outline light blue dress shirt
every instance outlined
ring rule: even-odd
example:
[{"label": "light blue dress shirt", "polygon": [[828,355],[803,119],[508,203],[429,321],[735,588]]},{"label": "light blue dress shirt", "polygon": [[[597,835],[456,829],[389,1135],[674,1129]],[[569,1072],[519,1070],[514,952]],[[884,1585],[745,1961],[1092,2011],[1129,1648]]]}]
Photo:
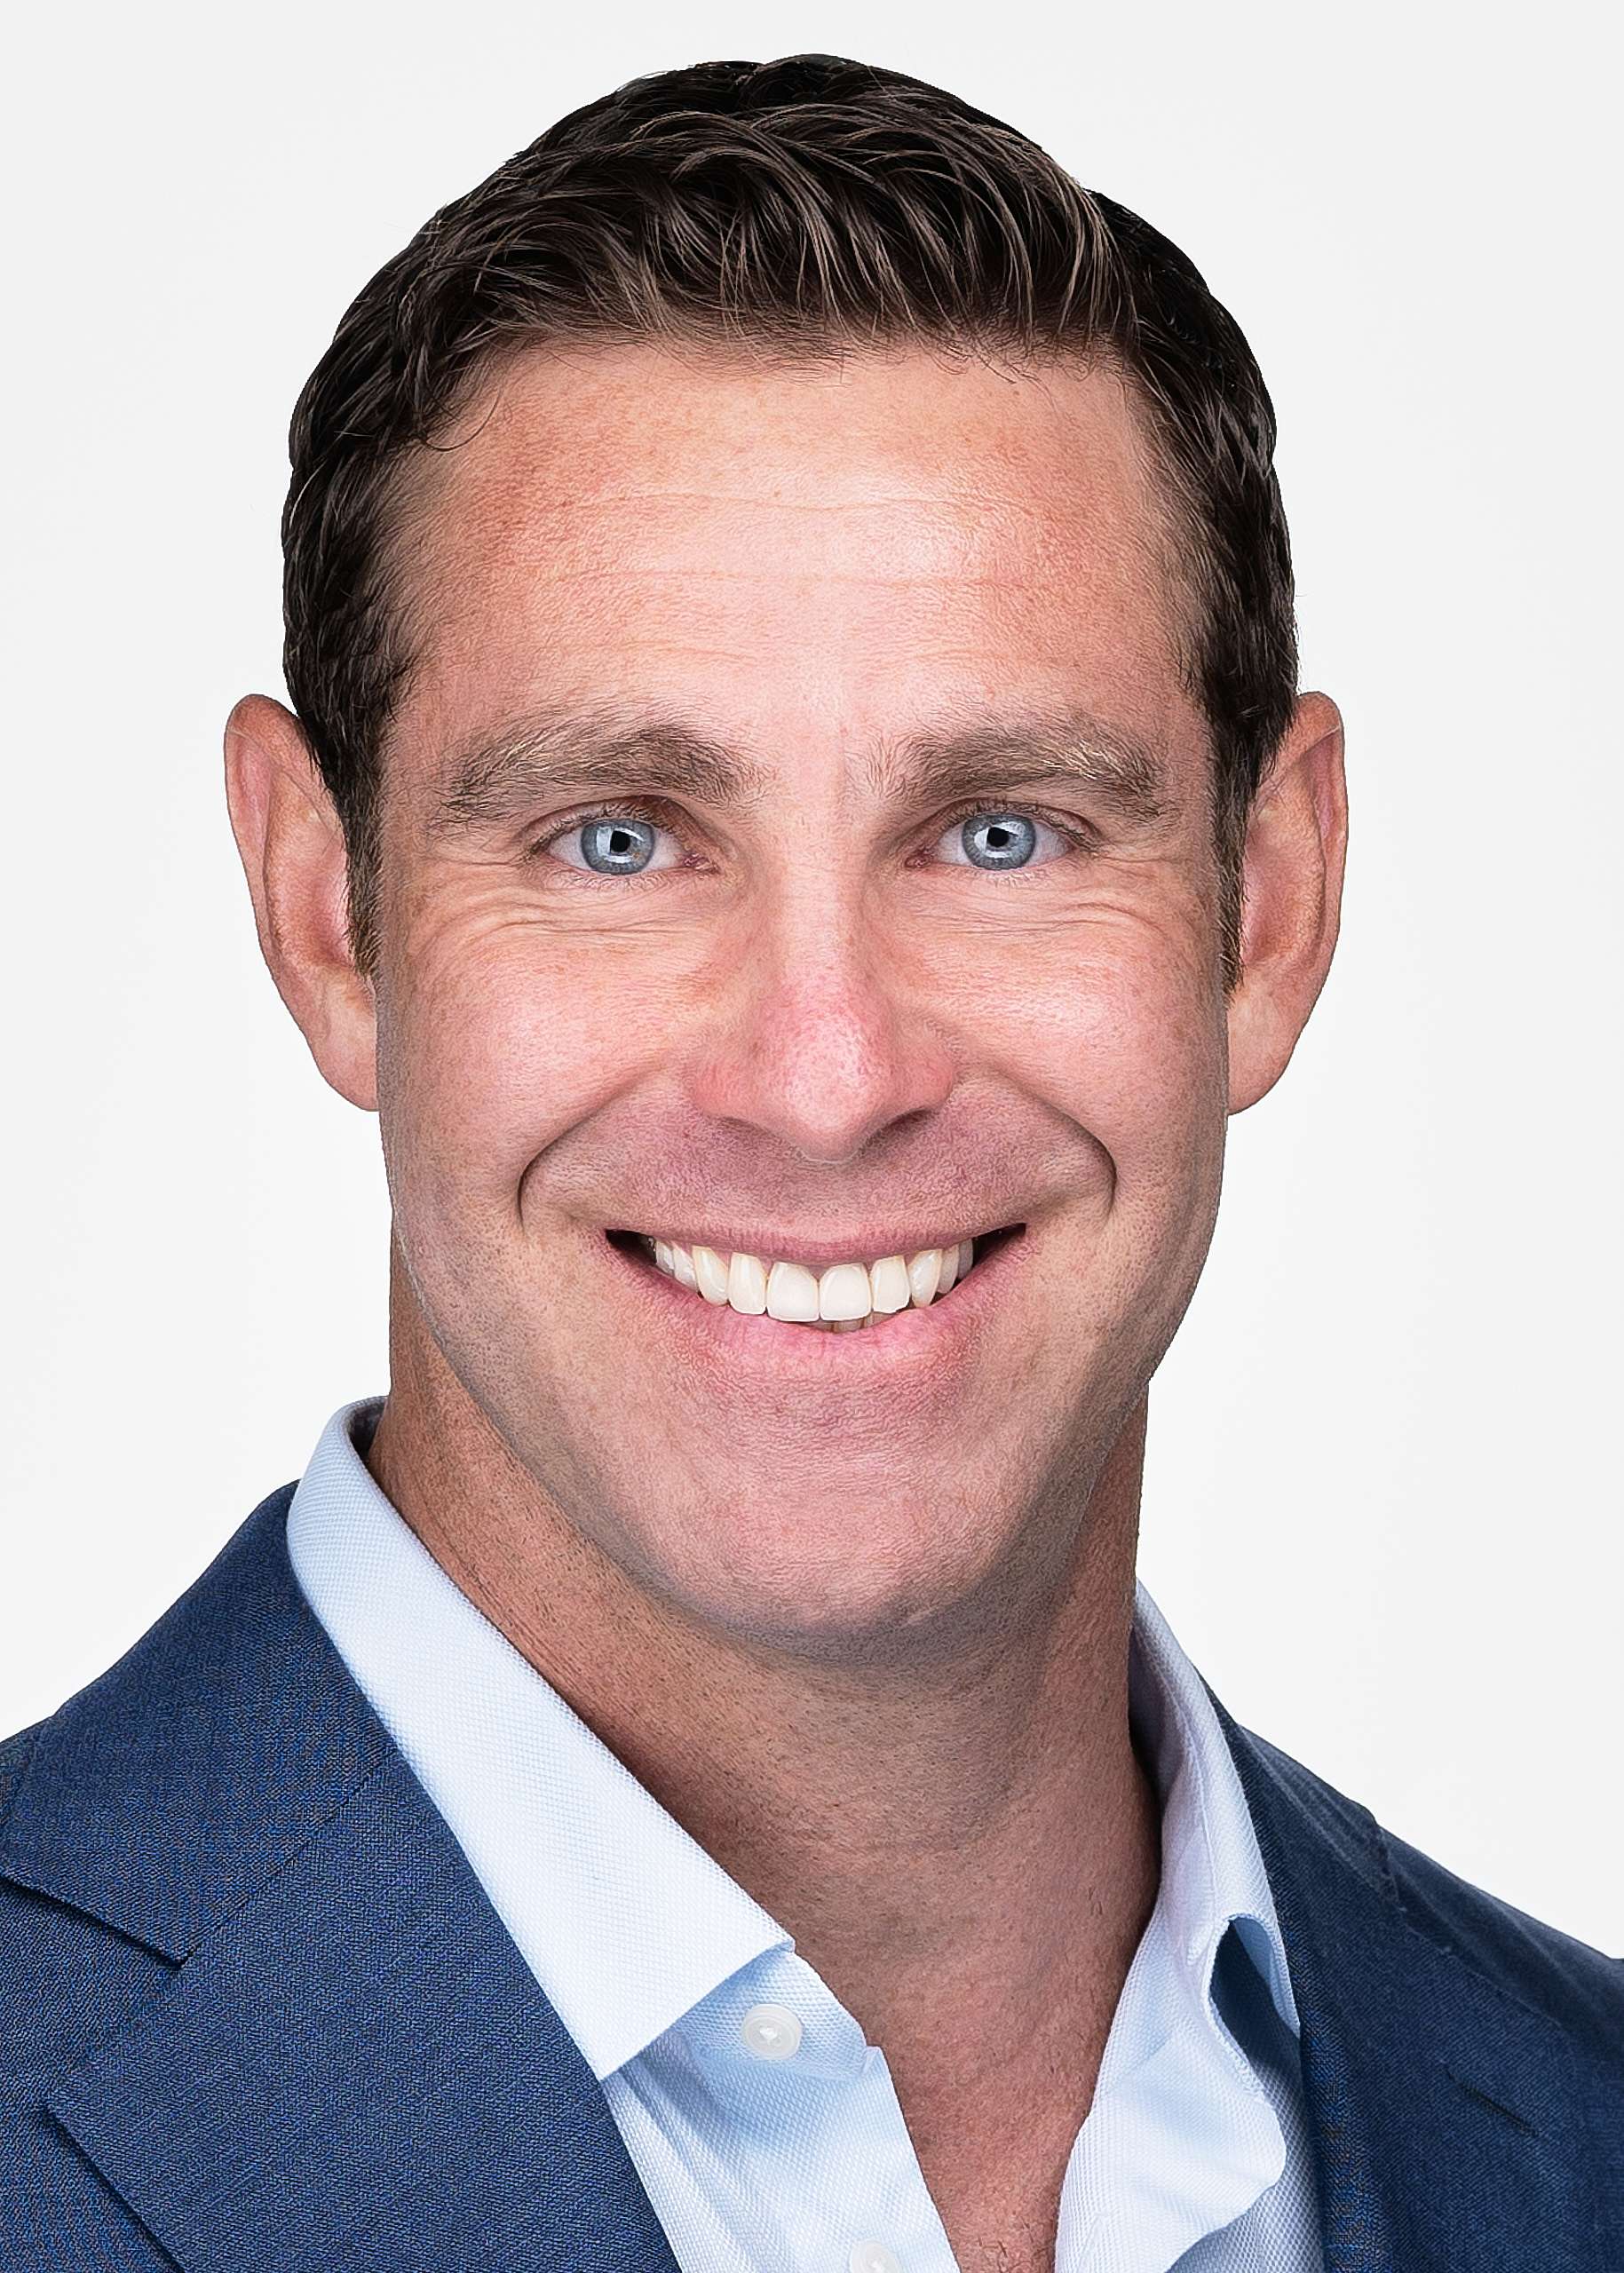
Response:
[{"label": "light blue dress shirt", "polygon": [[[919,2166],[884,2058],[767,1913],[694,1841],[456,1586],[375,1483],[363,1460],[382,1398],[344,1405],[329,1420],[289,1509],[287,1543],[298,1584],[344,1660],[458,1841],[498,1916],[592,2069],[683,2273],[955,2273],[951,2248]],[[1130,1722],[1163,1808],[1161,1888],[1114,2013],[1092,2103],[1070,2154],[1058,2219],[1057,2273],[1323,2273],[1311,2153],[1303,2121],[1295,2007],[1272,1899],[1237,1772],[1205,1689],[1140,1583],[1130,1648]]]}]

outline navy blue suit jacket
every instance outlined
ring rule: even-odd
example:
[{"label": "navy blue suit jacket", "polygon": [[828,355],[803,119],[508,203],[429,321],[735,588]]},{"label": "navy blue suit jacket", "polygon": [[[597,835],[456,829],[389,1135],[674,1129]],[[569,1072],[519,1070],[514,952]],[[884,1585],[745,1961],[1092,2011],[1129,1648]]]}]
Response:
[{"label": "navy blue suit jacket", "polygon": [[[659,2273],[676,2267],[596,2081],[491,1908],[470,1866],[297,1588],[284,1543],[290,1484],[264,1501],[194,1585],[120,1661],[45,1721],[0,1745],[0,2269],[14,2273]],[[1220,1706],[1275,1893],[1303,2024],[1303,2075],[1332,2273],[1624,2273],[1624,1965],[1501,1904],[1383,1832],[1367,1811],[1233,1722]]]}]

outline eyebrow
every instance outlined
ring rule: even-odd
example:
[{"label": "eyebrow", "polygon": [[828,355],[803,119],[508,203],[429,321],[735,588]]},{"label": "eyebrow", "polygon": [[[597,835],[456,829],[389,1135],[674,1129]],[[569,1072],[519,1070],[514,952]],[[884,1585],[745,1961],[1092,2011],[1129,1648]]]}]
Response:
[{"label": "eyebrow", "polygon": [[[516,823],[551,797],[581,792],[685,796],[712,807],[749,810],[770,799],[775,771],[749,752],[727,747],[677,718],[633,718],[605,709],[534,717],[452,754],[426,826],[434,839],[495,830]],[[1171,808],[1165,767],[1145,742],[1080,710],[1056,716],[1018,715],[946,732],[924,731],[888,741],[866,753],[859,767],[874,797],[905,804],[998,792],[1030,783],[1059,782],[1081,789],[1123,824],[1146,828],[1166,819]]]}]

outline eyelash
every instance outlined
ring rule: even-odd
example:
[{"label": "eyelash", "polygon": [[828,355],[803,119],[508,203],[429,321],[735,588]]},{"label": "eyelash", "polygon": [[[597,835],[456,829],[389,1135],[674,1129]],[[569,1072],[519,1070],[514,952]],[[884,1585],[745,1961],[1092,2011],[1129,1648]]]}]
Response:
[{"label": "eyelash", "polygon": [[[632,818],[662,828],[672,828],[669,812],[657,802],[631,797],[582,809],[553,827],[530,845],[527,857],[537,860],[553,843],[595,820]],[[975,815],[1012,812],[1042,820],[1066,841],[1073,851],[1087,851],[1094,842],[1090,830],[1074,819],[1066,820],[1040,805],[1024,803],[1003,805],[982,800],[966,802],[947,814],[939,826],[937,836]],[[595,876],[560,862],[566,874],[580,876],[582,882],[628,884],[652,883],[679,870],[666,870],[620,877]],[[1004,883],[1023,882],[1057,863],[1044,862],[1019,869],[978,871]]]}]

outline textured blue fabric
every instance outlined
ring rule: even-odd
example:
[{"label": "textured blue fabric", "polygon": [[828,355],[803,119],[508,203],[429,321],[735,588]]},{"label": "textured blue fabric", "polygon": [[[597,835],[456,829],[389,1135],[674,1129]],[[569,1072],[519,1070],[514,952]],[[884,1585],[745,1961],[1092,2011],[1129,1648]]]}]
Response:
[{"label": "textured blue fabric", "polygon": [[[286,1556],[289,1484],[263,1501],[195,1584],[112,1669],[0,1751],[0,2267],[13,2273],[676,2273],[676,2264],[596,2078],[495,1913],[460,1848],[302,1597]],[[1272,1887],[1301,2024],[1304,2098],[1322,2204],[1327,2273],[1624,2273],[1624,1967],[1468,1885],[1383,1832],[1367,1811],[1235,1723],[1216,1699]]]},{"label": "textured blue fabric", "polygon": [[1399,2272],[1624,2273],[1624,1964],[1485,1894],[1384,1830],[1370,1813],[1235,1722],[1214,1698],[1252,1808],[1287,1942],[1301,2015],[1304,2087],[1316,2125],[1328,2273],[1378,2265]]},{"label": "textured blue fabric", "polygon": [[[594,2071],[684,2273],[842,2273],[858,2245],[883,2245],[908,2273],[955,2273],[951,2246],[926,2185],[884,2058],[772,1918],[705,1852],[455,1584],[388,1501],[363,1458],[384,1400],[375,1396],[342,1406],[323,1429],[289,1510],[287,1546],[301,1590],[463,1849],[485,1891]],[[1126,1980],[1060,2198],[1054,2273],[1321,2273],[1319,2222],[1301,2088],[1288,1966],[1244,1794],[1208,1693],[1141,1585],[1129,1659],[1134,1738],[1163,1802],[1160,1893]],[[785,2008],[804,2030],[792,2055],[764,2063],[739,2036],[744,2016],[763,2004]]]}]

